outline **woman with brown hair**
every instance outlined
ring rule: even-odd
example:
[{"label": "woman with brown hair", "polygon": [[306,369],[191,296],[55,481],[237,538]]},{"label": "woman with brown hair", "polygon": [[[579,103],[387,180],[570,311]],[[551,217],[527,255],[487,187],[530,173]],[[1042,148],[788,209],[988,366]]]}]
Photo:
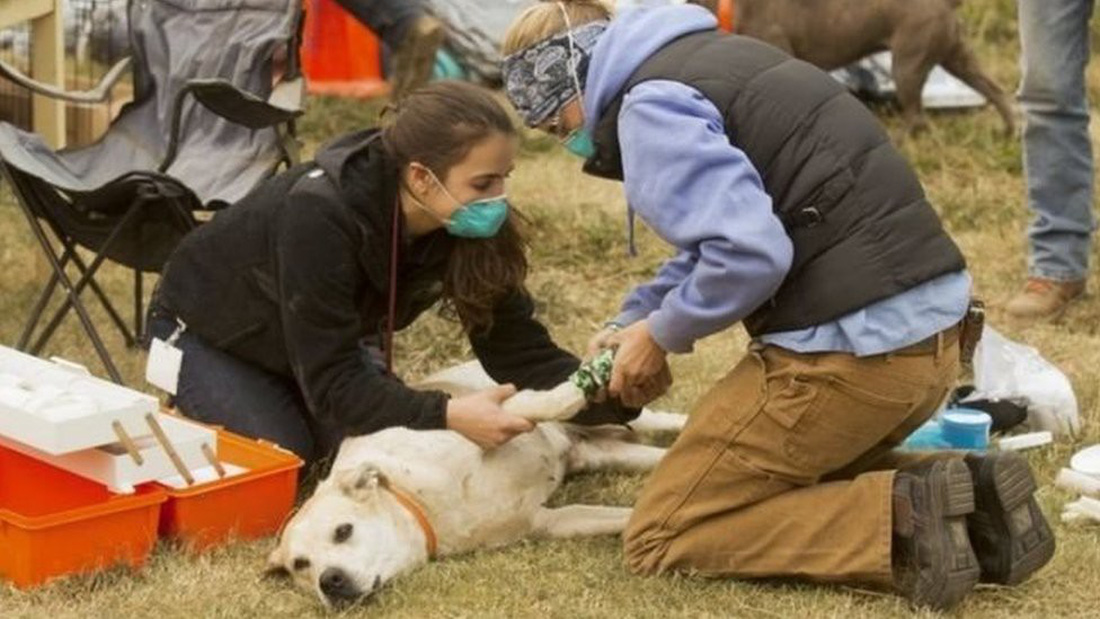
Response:
[{"label": "woman with brown hair", "polygon": [[[553,344],[545,328],[532,318],[533,304],[524,287],[527,265],[523,238],[505,196],[505,182],[514,165],[519,141],[508,115],[488,91],[467,84],[445,81],[406,96],[387,127],[348,134],[325,146],[312,162],[300,164],[269,181],[184,239],[169,261],[151,309],[150,334],[183,351],[175,402],[186,416],[279,444],[312,461],[334,450],[344,436],[365,434],[392,426],[456,430],[484,448],[492,448],[533,427],[527,421],[504,414],[499,405],[518,388],[547,389],[568,378],[580,361]],[[441,392],[413,390],[392,373],[392,335],[438,302],[463,326],[482,365],[502,387],[451,399]],[[578,417],[580,423],[623,422],[638,413],[609,402],[593,405]]]},{"label": "woman with brown hair", "polygon": [[692,352],[695,342],[742,322],[753,340],[748,352],[694,407],[687,426],[642,490],[623,540],[627,564],[639,574],[679,570],[745,578],[780,577],[893,586],[915,604],[944,610],[959,603],[978,581],[1018,584],[1044,565],[1054,553],[1054,538],[1034,496],[1036,485],[1026,461],[1012,454],[904,453],[894,449],[940,408],[958,375],[962,319],[969,313],[970,281],[963,257],[925,196],[918,178],[872,114],[828,75],[760,41],[719,33],[714,15],[699,6],[668,6],[611,14],[598,0],[536,3],[520,16],[506,38],[503,74],[508,95],[527,125],[552,133],[585,161],[585,172],[623,182],[631,219],[635,213],[678,252],[654,277],[627,295],[620,312],[590,346],[617,348],[609,391],[627,404],[642,406],[669,387],[667,354]]}]

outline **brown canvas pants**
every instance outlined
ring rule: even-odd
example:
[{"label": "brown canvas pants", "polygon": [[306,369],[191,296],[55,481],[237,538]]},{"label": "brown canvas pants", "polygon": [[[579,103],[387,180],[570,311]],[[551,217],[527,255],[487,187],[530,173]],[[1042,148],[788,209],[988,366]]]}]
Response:
[{"label": "brown canvas pants", "polygon": [[958,375],[958,332],[954,327],[929,340],[889,355],[859,358],[845,353],[800,354],[773,347],[756,347],[697,403],[683,432],[646,483],[623,538],[627,566],[640,575],[680,570],[716,576],[753,577],[795,577],[818,581],[891,585],[892,493],[894,471],[943,454],[898,453],[894,448],[939,409]]}]

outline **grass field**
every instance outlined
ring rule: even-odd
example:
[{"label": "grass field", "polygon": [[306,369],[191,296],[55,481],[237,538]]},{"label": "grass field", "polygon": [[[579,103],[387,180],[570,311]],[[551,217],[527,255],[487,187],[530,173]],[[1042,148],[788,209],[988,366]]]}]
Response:
[{"label": "grass field", "polygon": [[[867,617],[909,615],[906,604],[890,595],[840,588],[760,584],[676,577],[645,579],[630,576],[622,567],[618,540],[528,543],[434,563],[384,590],[369,607],[350,610],[347,616],[698,617]],[[919,171],[931,197],[969,259],[979,296],[992,303],[991,323],[1010,336],[1035,346],[1072,377],[1087,428],[1080,439],[1030,453],[1042,482],[1041,501],[1055,522],[1069,495],[1050,486],[1051,478],[1078,447],[1100,441],[1100,309],[1094,295],[1076,304],[1059,324],[1016,329],[1005,322],[998,307],[1022,284],[1026,261],[1024,192],[1018,141],[1001,136],[999,120],[991,110],[934,116],[931,131],[911,140],[902,136],[899,119],[888,109],[881,116]],[[630,287],[649,276],[667,251],[652,234],[640,231],[640,258],[628,259],[625,249],[625,206],[618,185],[581,176],[578,161],[547,140],[529,135],[509,193],[533,221],[531,288],[540,303],[540,314],[561,344],[577,351]],[[27,593],[0,586],[0,617],[307,617],[321,614],[315,600],[259,577],[270,541],[232,546],[194,559],[168,547],[159,547],[147,569],[137,574],[121,571],[67,580]],[[1057,526],[1059,549],[1052,564],[1021,588],[980,588],[956,611],[963,616],[1095,616],[1100,582],[1100,528]],[[0,342],[13,343],[47,269],[8,194],[0,207]],[[1018,78],[1015,3],[1011,0],[968,0],[963,13],[982,60],[1002,85],[1013,88]],[[746,340],[739,328],[703,342],[694,355],[673,358],[676,386],[657,406],[682,412],[739,358]],[[399,336],[399,370],[411,379],[469,355],[469,350],[454,326],[432,315]],[[371,123],[378,107],[348,101],[315,100],[302,127],[311,148],[330,136]],[[572,479],[554,500],[630,504],[642,481],[638,476],[601,474]],[[47,352],[98,367],[91,349],[71,319]],[[139,385],[144,356],[107,336],[131,384]],[[130,280],[124,270],[109,270],[112,291],[123,295]],[[1100,101],[1100,62],[1089,70],[1092,101]],[[1089,288],[1100,291],[1100,277],[1095,270]]]}]

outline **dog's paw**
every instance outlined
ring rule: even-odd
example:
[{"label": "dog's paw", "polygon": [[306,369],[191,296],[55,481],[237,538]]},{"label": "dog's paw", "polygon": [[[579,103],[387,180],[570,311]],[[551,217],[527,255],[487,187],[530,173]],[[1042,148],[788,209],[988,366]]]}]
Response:
[{"label": "dog's paw", "polygon": [[521,417],[533,422],[565,421],[572,418],[584,408],[586,400],[583,392],[570,382],[566,382],[551,390],[547,391],[523,390],[504,402],[502,406],[506,413]]}]

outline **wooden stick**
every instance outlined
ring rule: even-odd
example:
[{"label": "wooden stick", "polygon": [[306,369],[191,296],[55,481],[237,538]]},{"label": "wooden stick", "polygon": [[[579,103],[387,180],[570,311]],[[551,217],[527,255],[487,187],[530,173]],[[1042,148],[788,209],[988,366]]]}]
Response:
[{"label": "wooden stick", "polygon": [[144,462],[139,450],[120,422],[116,419],[112,424],[113,429],[120,442],[126,450],[137,466],[143,466]]},{"label": "wooden stick", "polygon": [[201,448],[202,452],[208,461],[214,468],[220,478],[225,478],[227,474],[226,470],[216,457],[213,451],[207,443],[202,443]]},{"label": "wooden stick", "polygon": [[155,437],[169,457],[172,463],[185,482],[189,486],[194,484],[194,479],[190,472],[187,468],[167,437],[159,423],[156,419],[154,414],[150,413],[146,415],[146,420]]}]

